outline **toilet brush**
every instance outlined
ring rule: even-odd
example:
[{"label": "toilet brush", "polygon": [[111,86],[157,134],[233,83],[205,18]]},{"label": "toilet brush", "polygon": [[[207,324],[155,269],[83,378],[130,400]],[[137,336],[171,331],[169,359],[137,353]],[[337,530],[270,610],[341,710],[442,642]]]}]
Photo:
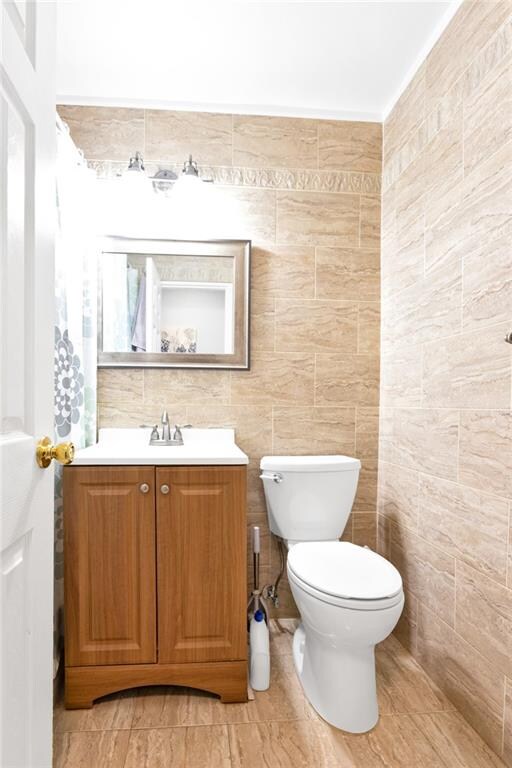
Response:
[{"label": "toilet brush", "polygon": [[253,590],[248,603],[248,621],[258,611],[262,611],[264,615],[267,626],[269,617],[267,607],[265,601],[262,597],[262,592],[260,588],[259,580],[260,542],[260,530],[259,526],[254,526],[252,530],[253,564]]}]

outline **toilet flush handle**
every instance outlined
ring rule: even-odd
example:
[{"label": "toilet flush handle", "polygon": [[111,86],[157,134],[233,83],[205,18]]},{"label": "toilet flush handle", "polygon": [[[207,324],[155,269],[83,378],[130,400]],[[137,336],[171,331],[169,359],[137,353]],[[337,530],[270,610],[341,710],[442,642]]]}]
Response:
[{"label": "toilet flush handle", "polygon": [[273,482],[278,483],[284,482],[283,481],[283,477],[280,473],[276,473],[268,474],[263,473],[260,475],[260,479],[265,480],[273,480]]}]

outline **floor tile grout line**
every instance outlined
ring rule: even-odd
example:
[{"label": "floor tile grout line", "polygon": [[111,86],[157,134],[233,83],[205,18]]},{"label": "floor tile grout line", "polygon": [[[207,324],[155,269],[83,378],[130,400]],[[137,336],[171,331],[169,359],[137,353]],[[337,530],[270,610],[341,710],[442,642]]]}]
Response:
[{"label": "floor tile grout line", "polygon": [[[154,730],[168,730],[214,728],[227,728],[241,726],[261,725],[267,723],[288,723],[317,721],[329,725],[320,715],[313,711],[313,717],[300,716],[302,717],[264,719],[230,722],[192,723],[170,725],[156,724],[131,728],[126,727],[59,731],[55,732],[54,736],[63,736],[71,734],[95,734],[125,732],[144,732]],[[436,714],[443,715],[456,713],[463,717],[459,710],[453,705],[448,708],[426,708],[395,712],[381,712],[378,718],[422,716]],[[425,674],[424,670],[420,668]]]}]

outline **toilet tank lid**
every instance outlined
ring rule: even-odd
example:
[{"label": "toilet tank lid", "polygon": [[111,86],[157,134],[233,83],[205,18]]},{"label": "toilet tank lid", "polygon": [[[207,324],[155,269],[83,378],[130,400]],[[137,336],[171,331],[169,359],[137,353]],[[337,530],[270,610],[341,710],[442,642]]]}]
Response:
[{"label": "toilet tank lid", "polygon": [[341,455],[318,455],[316,456],[264,456],[260,462],[260,469],[278,472],[280,471],[295,472],[307,471],[310,472],[328,472],[351,471],[358,470],[361,466],[359,459]]}]

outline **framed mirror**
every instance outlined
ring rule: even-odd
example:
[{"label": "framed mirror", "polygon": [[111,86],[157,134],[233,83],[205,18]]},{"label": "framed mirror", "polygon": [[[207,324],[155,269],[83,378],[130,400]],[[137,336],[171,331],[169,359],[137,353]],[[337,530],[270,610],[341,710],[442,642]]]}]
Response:
[{"label": "framed mirror", "polygon": [[103,367],[156,367],[249,369],[249,284],[251,243],[247,240],[180,241],[110,237],[103,240],[98,279],[98,366]]}]

